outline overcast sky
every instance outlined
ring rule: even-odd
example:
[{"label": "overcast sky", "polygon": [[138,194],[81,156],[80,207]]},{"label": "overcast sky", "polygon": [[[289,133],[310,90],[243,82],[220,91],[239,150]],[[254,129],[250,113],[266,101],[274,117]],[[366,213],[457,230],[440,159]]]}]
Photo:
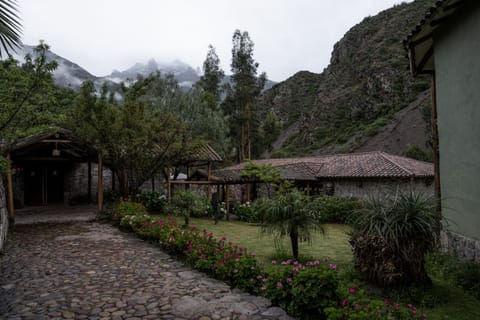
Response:
[{"label": "overcast sky", "polygon": [[177,59],[189,64],[195,68],[202,66],[209,44],[215,46],[223,69],[230,74],[231,41],[234,30],[248,31],[255,45],[254,57],[260,65],[259,72],[265,71],[269,79],[281,82],[301,69],[319,73],[328,65],[333,45],[353,26],[368,17],[403,1],[395,0],[183,0],[18,0],[23,26],[23,43],[36,45],[39,40],[45,40],[54,52],[78,64],[94,75],[103,76],[111,73],[114,69],[123,70],[138,62],[146,62],[150,57],[160,62],[168,62]]}]

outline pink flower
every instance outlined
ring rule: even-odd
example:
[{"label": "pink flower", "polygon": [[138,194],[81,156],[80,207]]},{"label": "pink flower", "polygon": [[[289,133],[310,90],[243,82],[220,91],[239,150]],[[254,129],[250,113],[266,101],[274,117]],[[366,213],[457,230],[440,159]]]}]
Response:
[{"label": "pink flower", "polygon": [[286,282],[289,284],[293,281],[292,278],[288,277],[290,278],[286,278]]},{"label": "pink flower", "polygon": [[236,257],[235,262],[239,262],[240,260],[241,259],[237,258]]},{"label": "pink flower", "polygon": [[329,265],[330,269],[334,269],[333,270],[337,269],[337,265],[333,263]]},{"label": "pink flower", "polygon": [[194,226],[193,225],[190,229],[191,232],[195,231],[197,228]]},{"label": "pink flower", "polygon": [[323,260],[324,262],[328,262],[329,260],[329,258],[328,257],[324,257]]},{"label": "pink flower", "polygon": [[357,292],[357,288],[355,287],[352,287],[348,288],[349,293],[353,295],[355,295]]},{"label": "pink flower", "polygon": [[234,269],[233,271],[234,273],[238,273],[238,269]]},{"label": "pink flower", "polygon": [[255,257],[256,255],[256,253],[254,252],[250,254],[252,255],[250,256]]},{"label": "pink flower", "polygon": [[345,306],[343,307],[348,306],[349,302],[349,300],[347,299],[343,299],[342,302],[342,306]]},{"label": "pink flower", "polygon": [[260,291],[265,291],[266,289],[265,285],[264,287],[263,285],[260,289]]},{"label": "pink flower", "polygon": [[390,301],[388,299],[384,299],[384,304],[385,306],[389,306],[390,305]]},{"label": "pink flower", "polygon": [[277,282],[276,286],[278,287],[276,288],[282,288],[283,286],[284,285],[280,282]]},{"label": "pink flower", "polygon": [[319,265],[320,264],[319,260],[315,260],[313,263],[313,265]]},{"label": "pink flower", "polygon": [[272,265],[276,265],[277,263],[277,261],[276,260],[272,260],[271,263]]},{"label": "pink flower", "polygon": [[298,261],[294,261],[293,265],[294,264],[296,266],[300,265],[299,264],[299,262]]},{"label": "pink flower", "polygon": [[258,279],[262,279],[263,278],[262,275],[257,275],[256,278]]}]

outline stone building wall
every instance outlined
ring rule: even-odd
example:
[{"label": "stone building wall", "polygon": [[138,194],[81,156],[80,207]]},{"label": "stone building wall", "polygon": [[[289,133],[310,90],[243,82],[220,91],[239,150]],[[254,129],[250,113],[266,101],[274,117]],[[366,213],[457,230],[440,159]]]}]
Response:
[{"label": "stone building wall", "polygon": [[348,197],[367,198],[378,195],[393,193],[400,191],[405,191],[411,188],[416,191],[432,197],[434,193],[433,179],[416,179],[412,181],[404,179],[364,179],[341,180],[334,180],[329,183],[333,183],[333,195],[337,196]]},{"label": "stone building wall", "polygon": [[456,256],[464,260],[473,261],[480,264],[480,240],[472,239],[460,234],[445,230],[441,232],[441,245],[442,251]]},{"label": "stone building wall", "polygon": [[[65,173],[65,180],[64,195],[66,203],[75,202],[81,202],[87,200],[88,192],[88,163],[75,163],[69,171]],[[98,175],[98,166],[95,162],[91,164],[92,170],[91,186],[92,202],[96,201]],[[112,178],[111,170],[104,166],[103,173],[103,177],[104,191],[107,192],[112,190]]]},{"label": "stone building wall", "polygon": [[6,195],[5,190],[3,184],[2,178],[0,175],[0,253],[2,252],[7,238],[9,224],[8,217],[8,212],[6,206]]}]

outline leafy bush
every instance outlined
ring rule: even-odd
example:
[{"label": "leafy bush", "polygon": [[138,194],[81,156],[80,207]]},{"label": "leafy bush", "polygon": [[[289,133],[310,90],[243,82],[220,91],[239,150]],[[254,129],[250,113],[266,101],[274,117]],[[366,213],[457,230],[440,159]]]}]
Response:
[{"label": "leafy bush", "polygon": [[[276,305],[278,305],[288,311],[289,313],[302,319],[325,319],[324,308],[335,306],[339,300],[337,293],[338,285],[336,266],[333,264],[328,266],[320,263],[319,261],[310,261],[303,264],[297,261],[287,260],[281,262],[281,267],[273,268],[262,280],[263,283],[260,289],[260,293],[271,300]],[[276,260],[271,262],[276,265]]]},{"label": "leafy bush", "polygon": [[346,223],[349,216],[351,216],[354,211],[360,209],[361,204],[359,200],[354,198],[341,197],[331,196],[320,196],[312,198],[312,208],[315,215],[315,218],[323,223]]},{"label": "leafy bush", "polygon": [[452,285],[463,289],[478,299],[480,299],[480,280],[479,276],[480,272],[480,264],[467,261],[463,261],[449,254],[436,252],[429,255],[426,260],[426,267],[429,273],[436,278],[440,278]]},{"label": "leafy bush", "polygon": [[349,240],[352,245],[356,267],[367,276],[368,280],[382,286],[407,285],[415,282],[427,284],[430,280],[425,270],[425,255],[436,247],[440,223],[439,219],[434,210],[434,202],[430,199],[412,191],[383,199],[373,199],[366,201],[362,209],[356,211],[350,220],[353,226],[353,230]]},{"label": "leafy bush", "polygon": [[247,202],[243,204],[240,203],[233,206],[233,213],[237,216],[240,221],[243,221],[251,223],[258,222],[258,217],[256,212],[252,206],[250,202]]},{"label": "leafy bush", "polygon": [[371,299],[366,296],[364,290],[357,287],[349,287],[339,306],[335,307],[330,307],[325,310],[329,320],[369,320],[373,319],[380,320],[391,320],[395,319],[400,320],[426,319],[426,314],[418,312],[417,308],[413,304],[401,305],[397,303],[393,303],[387,299],[381,300]]},{"label": "leafy bush", "polygon": [[145,207],[142,203],[134,201],[130,198],[121,198],[119,202],[109,211],[110,217],[115,223],[120,223],[123,218],[128,216],[132,216],[139,215],[139,216],[148,215]]},{"label": "leafy bush", "polygon": [[171,204],[168,208],[175,214],[183,217],[185,221],[185,225],[188,225],[190,216],[198,215],[205,212],[206,208],[203,198],[190,191],[186,190],[184,191],[179,191],[175,193],[171,200]]},{"label": "leafy bush", "polygon": [[153,211],[162,213],[167,203],[165,195],[160,194],[159,192],[152,191],[150,192],[143,192],[139,194],[136,195],[136,200],[144,204],[146,208],[150,211]]}]

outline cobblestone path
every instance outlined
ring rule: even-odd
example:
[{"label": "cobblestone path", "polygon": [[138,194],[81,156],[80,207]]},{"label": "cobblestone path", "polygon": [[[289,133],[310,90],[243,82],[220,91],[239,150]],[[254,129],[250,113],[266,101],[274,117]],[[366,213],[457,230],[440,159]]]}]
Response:
[{"label": "cobblestone path", "polygon": [[123,233],[109,225],[92,222],[78,222],[65,224],[42,224],[17,226],[10,234],[4,254],[0,256],[0,319],[198,319],[202,320],[217,319],[289,319],[281,308],[272,307],[267,299],[246,294],[230,288],[225,284],[186,267],[171,258],[157,247],[128,234]]}]

